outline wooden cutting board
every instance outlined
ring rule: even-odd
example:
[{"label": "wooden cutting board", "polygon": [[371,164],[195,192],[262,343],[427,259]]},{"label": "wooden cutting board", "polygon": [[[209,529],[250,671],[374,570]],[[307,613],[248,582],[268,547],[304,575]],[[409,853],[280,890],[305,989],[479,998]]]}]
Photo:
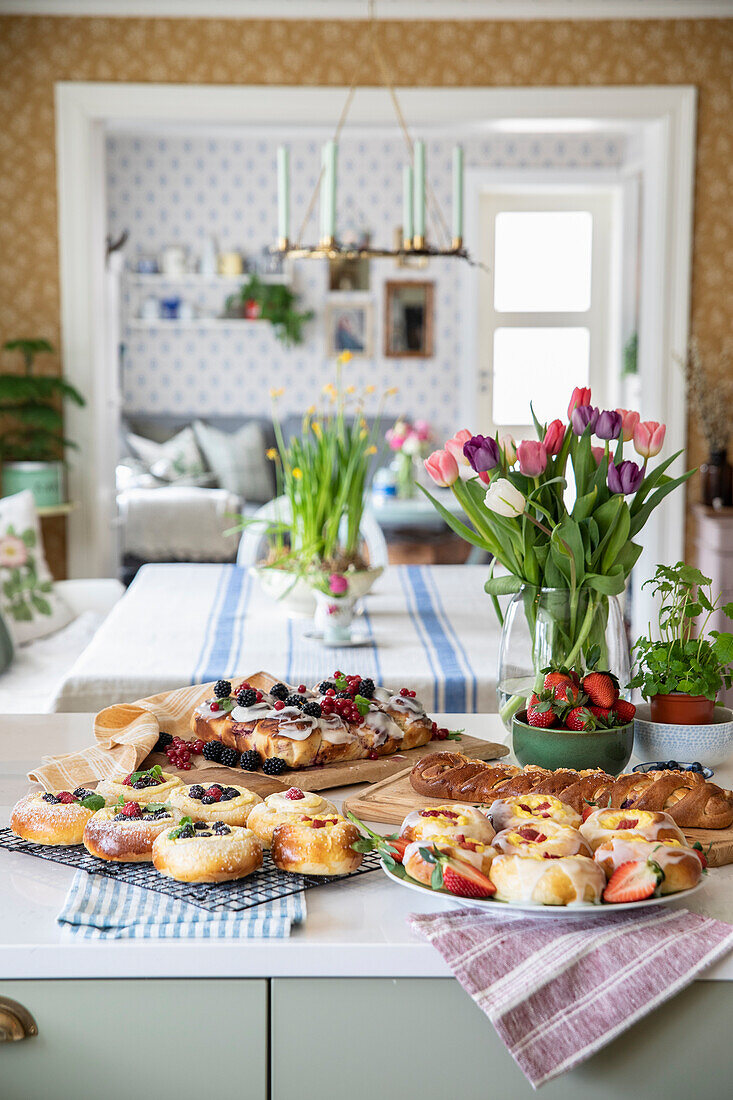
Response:
[{"label": "wooden cutting board", "polygon": [[[433,798],[417,793],[412,787],[409,779],[411,768],[407,768],[370,787],[360,795],[344,800],[344,810],[349,810],[358,817],[366,821],[399,825],[410,811],[420,808],[437,806],[452,800]],[[733,827],[717,830],[687,828],[683,830],[690,843],[700,842],[705,850],[711,845],[707,860],[712,868],[733,863]]]}]

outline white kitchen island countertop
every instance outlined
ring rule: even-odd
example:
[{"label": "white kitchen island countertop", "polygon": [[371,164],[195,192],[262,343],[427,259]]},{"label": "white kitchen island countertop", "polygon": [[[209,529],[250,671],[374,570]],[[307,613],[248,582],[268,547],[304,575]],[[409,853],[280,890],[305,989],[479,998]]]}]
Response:
[{"label": "white kitchen island countertop", "polygon": [[[451,974],[437,952],[411,934],[406,922],[410,912],[429,912],[452,904],[436,898],[426,900],[389,882],[379,871],[339,884],[329,885],[307,892],[307,920],[285,940],[162,941],[77,941],[55,923],[75,871],[63,865],[0,849],[0,979],[187,977],[447,977]],[[30,788],[25,774],[44,754],[71,751],[92,741],[92,715],[79,714],[0,716],[0,826],[7,826],[12,804]],[[733,866],[712,870],[705,887],[689,899],[688,908],[733,923]],[[472,735],[499,742],[507,737],[497,715],[452,715],[438,718],[439,723],[463,728]],[[733,980],[733,955],[706,972],[705,980]],[[714,780],[727,787],[733,780],[733,765],[717,769]],[[359,788],[341,788],[329,795],[338,802]]]}]

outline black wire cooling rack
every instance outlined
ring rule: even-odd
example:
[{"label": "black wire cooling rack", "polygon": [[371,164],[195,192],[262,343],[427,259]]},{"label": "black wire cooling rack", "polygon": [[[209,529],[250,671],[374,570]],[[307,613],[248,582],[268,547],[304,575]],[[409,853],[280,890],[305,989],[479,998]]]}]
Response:
[{"label": "black wire cooling rack", "polygon": [[8,828],[0,829],[0,848],[33,856],[113,879],[119,882],[154,891],[213,912],[240,912],[272,900],[335,882],[343,882],[378,869],[380,865],[379,855],[375,852],[366,853],[360,868],[346,876],[311,876],[281,871],[274,864],[266,850],[262,868],[245,878],[216,884],[199,884],[181,883],[159,874],[151,863],[117,863],[101,861],[89,853],[82,845],[65,847],[42,846],[15,836]]}]

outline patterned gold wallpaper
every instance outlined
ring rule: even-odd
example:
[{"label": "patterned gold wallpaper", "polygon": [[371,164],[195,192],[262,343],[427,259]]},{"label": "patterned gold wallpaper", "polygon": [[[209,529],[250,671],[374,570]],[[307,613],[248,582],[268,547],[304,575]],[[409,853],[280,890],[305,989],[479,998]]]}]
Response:
[{"label": "patterned gold wallpaper", "polygon": [[[368,45],[368,25],[357,22],[332,22],[0,17],[0,340],[32,333],[59,340],[59,291],[57,246],[53,84],[59,80],[267,84],[344,85],[358,69],[360,84],[380,83]],[[383,49],[398,85],[465,86],[695,84],[699,91],[699,101],[692,301],[692,326],[703,352],[716,352],[733,330],[733,20],[681,20],[677,21],[455,22],[387,22],[378,28]],[[690,426],[690,460],[700,463],[705,448],[695,425]]]}]

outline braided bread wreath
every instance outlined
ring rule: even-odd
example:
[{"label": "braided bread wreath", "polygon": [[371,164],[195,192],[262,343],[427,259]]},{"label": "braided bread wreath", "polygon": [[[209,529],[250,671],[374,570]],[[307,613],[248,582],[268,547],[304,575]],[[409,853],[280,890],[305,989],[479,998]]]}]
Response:
[{"label": "braided bread wreath", "polygon": [[685,771],[657,771],[627,774],[615,778],[601,771],[560,769],[553,772],[529,765],[523,769],[509,765],[491,765],[451,752],[437,752],[424,757],[413,767],[410,777],[411,786],[420,794],[440,799],[487,804],[516,795],[545,795],[557,798],[580,814],[587,804],[623,809],[644,810],[667,813],[680,827],[722,829],[733,824],[733,793],[705,780],[700,773]]}]

